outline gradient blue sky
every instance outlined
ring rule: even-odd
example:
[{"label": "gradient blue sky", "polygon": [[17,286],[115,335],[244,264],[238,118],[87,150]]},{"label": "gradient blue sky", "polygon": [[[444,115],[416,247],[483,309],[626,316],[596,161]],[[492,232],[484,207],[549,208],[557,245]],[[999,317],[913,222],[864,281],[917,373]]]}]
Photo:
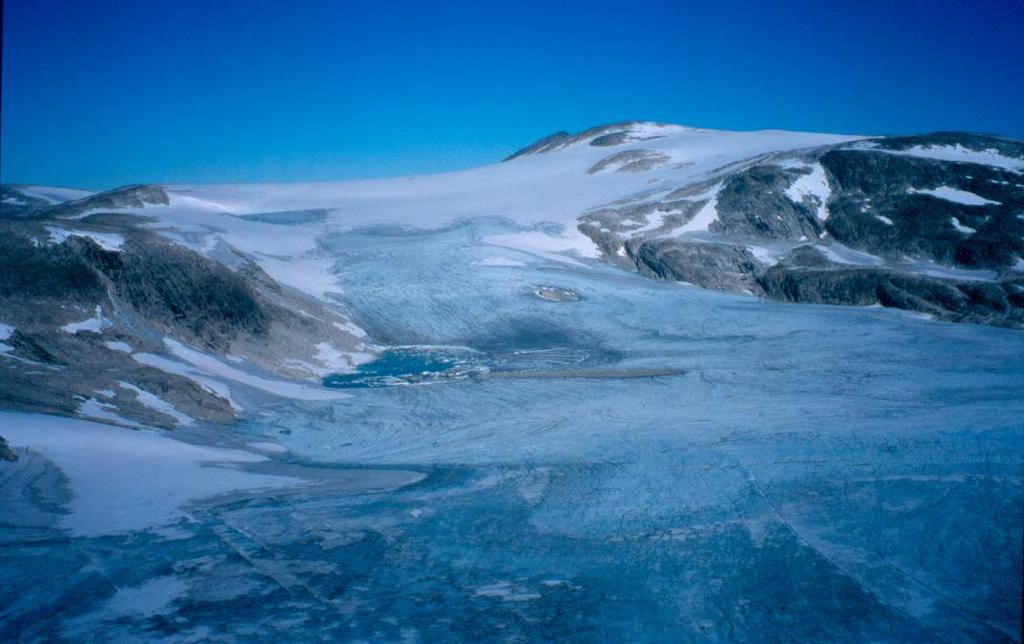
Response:
[{"label": "gradient blue sky", "polygon": [[897,133],[958,129],[1024,136],[1024,2],[975,0],[614,2],[405,2],[165,0],[4,0],[0,181],[106,188],[130,182],[216,182],[317,180],[444,171],[495,161],[545,134],[623,119],[662,120],[705,127],[737,129],[779,128],[854,133]]}]

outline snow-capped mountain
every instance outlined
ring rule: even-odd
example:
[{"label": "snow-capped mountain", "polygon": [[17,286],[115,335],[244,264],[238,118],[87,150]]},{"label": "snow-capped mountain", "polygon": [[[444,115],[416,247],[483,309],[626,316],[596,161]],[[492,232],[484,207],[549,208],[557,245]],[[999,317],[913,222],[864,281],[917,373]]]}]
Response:
[{"label": "snow-capped mountain", "polygon": [[558,261],[601,258],[650,275],[785,300],[907,308],[951,319],[1018,326],[1023,323],[1021,292],[1024,267],[1024,143],[994,137],[946,133],[913,137],[871,138],[777,131],[727,132],[645,122],[628,122],[546,137],[497,164],[461,172],[390,179],[301,184],[155,186],[114,191],[55,206],[38,201],[45,195],[77,196],[51,189],[8,187],[3,203],[13,213],[24,204],[41,216],[75,220],[79,227],[99,223],[105,211],[145,215],[148,227],[208,256],[221,242],[251,258],[274,279],[321,299],[338,287],[317,244],[326,234],[380,224],[432,228],[475,217],[504,217],[522,228],[520,232],[483,239],[484,243],[522,250]]},{"label": "snow-capped mountain", "polygon": [[[109,404],[95,394],[147,377],[187,414],[213,420],[232,419],[240,406],[212,377],[252,381],[229,363],[236,361],[276,378],[316,381],[328,374],[349,372],[378,353],[341,303],[345,287],[328,242],[336,235],[373,226],[432,231],[463,221],[491,218],[505,223],[503,231],[481,236],[480,245],[526,253],[561,266],[606,262],[653,277],[787,301],[896,307],[950,320],[1024,326],[1024,143],[994,137],[945,133],[913,137],[872,138],[778,131],[728,132],[646,122],[628,122],[548,136],[494,165],[453,173],[385,179],[302,184],[131,186],[97,194],[63,188],[4,185],[1,200],[4,234],[3,322],[8,328],[4,364],[70,365],[49,373],[16,369],[5,381],[3,396],[14,405],[108,419]],[[175,425],[181,420],[146,402],[144,391],[123,407],[140,420]],[[318,389],[264,379],[263,388],[301,397],[329,395]]]},{"label": "snow-capped mountain", "polygon": [[[1020,630],[1020,546],[1024,338],[1022,326],[1022,144],[967,133],[878,138],[780,132],[725,132],[632,121],[550,136],[491,166],[439,175],[307,184],[129,186],[101,193],[35,186],[0,187],[0,501],[5,562],[0,574],[0,630],[17,640],[280,639],[425,640],[659,640],[1012,640]],[[789,301],[862,306],[796,306]]]}]

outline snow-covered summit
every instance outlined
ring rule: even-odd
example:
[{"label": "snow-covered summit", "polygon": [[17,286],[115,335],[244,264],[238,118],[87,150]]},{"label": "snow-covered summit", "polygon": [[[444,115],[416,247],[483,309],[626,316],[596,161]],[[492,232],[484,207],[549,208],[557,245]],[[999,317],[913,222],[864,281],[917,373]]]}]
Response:
[{"label": "snow-covered summit", "polygon": [[[366,226],[436,229],[463,220],[492,216],[511,223],[516,231],[488,236],[482,242],[566,263],[603,259],[629,268],[703,285],[800,300],[809,298],[767,278],[768,270],[789,265],[786,279],[810,273],[806,261],[834,266],[836,257],[873,257],[857,264],[934,277],[940,266],[945,275],[972,280],[1019,276],[1024,260],[1019,212],[1024,184],[1024,145],[1005,138],[953,133],[885,138],[773,130],[724,131],[645,121],[629,121],[547,136],[498,163],[462,171],[420,176],[310,183],[135,186],[47,208],[50,215],[84,220],[111,210],[145,216],[148,226],[196,251],[212,256],[227,247],[252,259],[274,279],[322,300],[343,290],[322,243],[331,235]],[[941,189],[976,194],[977,205],[940,199]],[[839,296],[838,303],[874,303],[879,284],[856,296]],[[902,307],[908,301],[901,297],[886,300]],[[671,268],[663,264],[666,256],[677,257]]]}]

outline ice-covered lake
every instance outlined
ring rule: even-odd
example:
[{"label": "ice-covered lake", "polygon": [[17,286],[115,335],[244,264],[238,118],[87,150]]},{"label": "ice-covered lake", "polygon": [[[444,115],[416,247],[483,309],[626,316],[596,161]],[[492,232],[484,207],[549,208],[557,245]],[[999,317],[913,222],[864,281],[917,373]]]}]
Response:
[{"label": "ice-covered lake", "polygon": [[[503,221],[484,219],[434,231],[376,227],[335,234],[323,241],[356,322],[392,352],[357,373],[326,379],[352,396],[336,401],[294,401],[244,393],[247,420],[227,429],[197,425],[160,438],[227,452],[195,459],[232,462],[215,469],[253,480],[208,490],[143,526],[105,533],[87,520],[73,472],[59,470],[61,451],[30,458],[15,480],[0,481],[0,621],[13,638],[155,639],[539,640],[1012,640],[1020,638],[1022,508],[1024,504],[1024,333],[994,328],[940,323],[887,310],[787,305],[658,282],[600,264],[559,263],[481,242],[514,231]],[[195,470],[146,470],[90,494],[119,497],[127,486],[187,488]]]}]

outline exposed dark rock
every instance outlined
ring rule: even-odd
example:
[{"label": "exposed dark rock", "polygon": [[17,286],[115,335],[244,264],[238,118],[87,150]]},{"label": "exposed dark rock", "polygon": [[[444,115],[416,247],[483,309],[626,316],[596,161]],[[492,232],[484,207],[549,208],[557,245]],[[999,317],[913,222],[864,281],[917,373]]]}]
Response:
[{"label": "exposed dark rock", "polygon": [[[923,312],[946,320],[1024,327],[1024,274],[1024,174],[1006,168],[895,153],[915,147],[948,146],[1024,159],[1024,142],[972,134],[939,133],[917,137],[900,137],[802,150],[792,154],[769,154],[718,168],[707,180],[679,187],[655,199],[633,197],[584,214],[578,228],[593,239],[608,260],[663,279],[680,280],[707,287],[754,293],[785,301],[859,305],[875,304]],[[789,188],[814,168],[817,163],[829,186],[827,205],[811,194],[796,200]],[[715,219],[696,237],[675,232],[707,203],[707,195],[717,184]],[[657,213],[664,221],[654,230],[635,231]],[[770,255],[755,257],[747,247],[772,246]],[[818,219],[822,205],[828,218]]]},{"label": "exposed dark rock", "polygon": [[35,245],[17,223],[0,220],[0,303],[12,299],[30,300],[37,297],[58,299],[73,302],[97,302],[105,292],[102,282],[90,263],[77,248],[67,244],[49,245]]},{"label": "exposed dark rock", "polygon": [[[833,150],[822,156],[821,161],[833,184],[833,197],[829,205],[831,215],[825,227],[834,238],[851,247],[882,255],[926,257],[942,263],[955,263],[966,267],[998,269],[1012,265],[1024,250],[1024,222],[1015,216],[1024,206],[1024,188],[1020,188],[1021,176],[1009,171],[977,164],[957,163],[860,150]],[[968,205],[913,191],[935,189],[944,186],[962,190],[998,203],[982,205]],[[978,232],[967,234],[956,229],[952,223],[953,218]]]},{"label": "exposed dark rock", "polygon": [[269,324],[269,316],[244,278],[220,264],[179,246],[158,239],[138,240],[123,252],[105,252],[88,240],[80,240],[89,247],[85,252],[97,269],[110,279],[117,294],[148,319],[162,323],[168,330],[215,351],[224,352],[239,334],[266,335]]},{"label": "exposed dark rock", "polygon": [[[351,335],[333,325],[346,320],[314,301],[283,288],[247,258],[225,245],[217,251],[232,261],[221,264],[142,227],[137,217],[112,225],[109,216],[75,221],[75,233],[54,244],[46,227],[68,223],[64,220],[38,218],[0,219],[0,321],[15,328],[4,341],[11,349],[0,355],[0,406],[28,411],[78,416],[87,405],[108,409],[126,422],[172,428],[177,419],[146,406],[133,389],[120,386],[123,381],[159,397],[187,416],[213,422],[231,422],[236,416],[230,401],[190,379],[134,360],[131,352],[167,353],[166,337],[217,355],[230,354],[244,357],[249,366],[288,378],[320,378],[304,366],[314,362],[319,342],[343,349],[354,344]],[[88,233],[116,233],[124,240],[119,251],[106,250],[88,237]],[[61,328],[99,314],[104,322],[87,331]]]},{"label": "exposed dark rock", "polygon": [[718,194],[717,204],[718,220],[712,224],[711,231],[727,234],[752,236],[763,239],[793,239],[817,237],[821,229],[814,212],[806,204],[794,202],[785,196],[785,190],[799,174],[794,171],[788,171],[776,166],[759,165],[738,173],[729,178]]},{"label": "exposed dark rock", "polygon": [[509,161],[519,157],[534,154],[547,152],[557,148],[569,141],[573,137],[567,132],[563,131],[559,131],[543,138],[517,151],[502,161]]},{"label": "exposed dark rock", "polygon": [[18,454],[11,449],[6,440],[0,435],[0,460],[11,462],[19,461]]},{"label": "exposed dark rock", "polygon": [[886,137],[871,140],[877,147],[892,150],[905,150],[918,146],[924,147],[939,146],[961,147],[976,151],[994,150],[1009,157],[1024,158],[1024,142],[995,135],[988,134],[946,131],[919,135]]},{"label": "exposed dark rock", "polygon": [[702,287],[738,291],[748,291],[759,295],[762,290],[756,278],[761,269],[753,255],[744,247],[725,244],[666,239],[643,242],[636,248],[627,247],[629,255],[633,257],[640,272],[663,279],[687,282]]},{"label": "exposed dark rock", "polygon": [[153,185],[139,185],[127,186],[96,194],[85,198],[56,205],[41,211],[38,215],[48,217],[65,217],[77,215],[90,210],[108,208],[139,208],[149,205],[169,205],[169,197],[162,187]]},{"label": "exposed dark rock", "polygon": [[628,133],[623,131],[597,136],[590,143],[590,145],[598,147],[607,147],[619,145],[627,141]]},{"label": "exposed dark rock", "polygon": [[51,202],[41,198],[25,194],[21,190],[22,186],[14,184],[1,184],[0,189],[0,217],[21,217],[51,206]]},{"label": "exposed dark rock", "polygon": [[[589,128],[573,135],[563,131],[549,135],[518,151],[503,160],[508,161],[525,155],[546,153],[554,151],[575,143],[591,140],[591,145],[599,146],[612,146],[622,144],[630,139],[628,130],[646,122],[640,121],[624,121]],[[660,138],[658,134],[638,138],[645,140]],[[653,125],[666,125],[659,123],[649,123]]]},{"label": "exposed dark rock", "polygon": [[774,299],[792,302],[857,305],[879,305],[921,312],[952,321],[991,324],[1002,326],[1024,326],[1024,301],[1015,294],[1015,283],[1024,284],[1024,279],[1013,282],[992,283],[978,282],[961,282],[918,275],[902,274],[888,269],[852,267],[791,270],[782,266],[775,266],[766,271],[760,280],[766,294]]},{"label": "exposed dark rock", "polygon": [[587,173],[591,175],[613,167],[616,172],[635,172],[644,171],[665,163],[669,158],[665,155],[656,151],[646,150],[628,150],[611,155],[601,160],[588,169]]}]

